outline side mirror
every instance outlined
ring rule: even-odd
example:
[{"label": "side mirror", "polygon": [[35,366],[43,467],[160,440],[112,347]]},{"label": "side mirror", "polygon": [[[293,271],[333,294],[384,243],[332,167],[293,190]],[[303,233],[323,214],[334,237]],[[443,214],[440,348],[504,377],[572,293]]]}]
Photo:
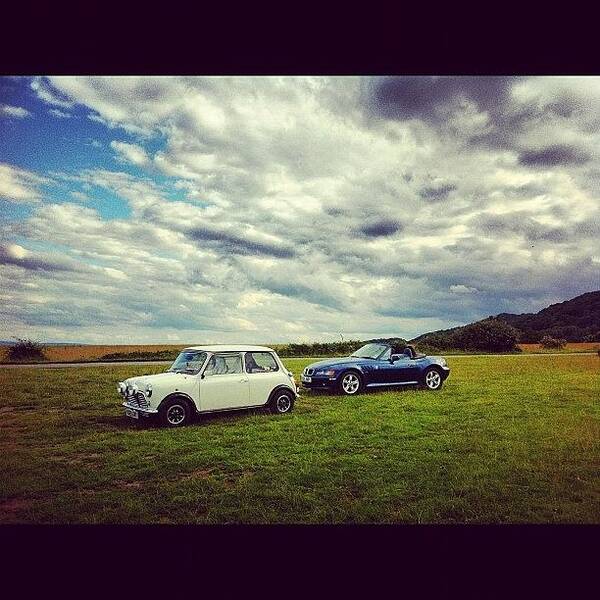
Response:
[{"label": "side mirror", "polygon": [[397,360],[401,359],[403,355],[399,354],[392,354],[390,358],[390,362],[392,363],[397,361]]}]

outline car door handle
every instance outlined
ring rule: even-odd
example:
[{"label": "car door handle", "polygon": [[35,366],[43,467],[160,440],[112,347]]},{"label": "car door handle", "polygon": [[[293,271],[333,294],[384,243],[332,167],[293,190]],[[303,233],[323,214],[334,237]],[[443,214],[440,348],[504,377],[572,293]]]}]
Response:
[{"label": "car door handle", "polygon": [[242,382],[247,382],[249,381],[248,378],[243,378],[238,381]]}]

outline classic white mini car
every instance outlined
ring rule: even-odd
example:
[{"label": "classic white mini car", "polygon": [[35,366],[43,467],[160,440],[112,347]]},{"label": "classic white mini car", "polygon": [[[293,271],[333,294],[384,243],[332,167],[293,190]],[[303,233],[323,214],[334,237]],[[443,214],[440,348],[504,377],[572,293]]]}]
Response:
[{"label": "classic white mini car", "polygon": [[274,413],[283,414],[291,412],[298,394],[298,388],[291,372],[287,370],[274,350],[261,346],[224,345],[190,347],[183,350],[167,372],[148,376],[133,377],[118,383],[118,391],[124,399],[125,414],[134,419],[156,415],[162,424],[169,427],[178,427],[188,423],[194,414],[266,406]]}]

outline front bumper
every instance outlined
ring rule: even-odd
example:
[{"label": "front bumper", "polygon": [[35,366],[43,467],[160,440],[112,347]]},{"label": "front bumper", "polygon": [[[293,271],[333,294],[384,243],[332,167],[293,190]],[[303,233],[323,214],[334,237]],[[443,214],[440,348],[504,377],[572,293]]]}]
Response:
[{"label": "front bumper", "polygon": [[149,417],[149,416],[157,414],[158,410],[145,407],[141,407],[135,402],[126,401],[122,402],[122,406],[128,409],[133,410],[145,417]]},{"label": "front bumper", "polygon": [[310,381],[306,381],[306,377],[302,375],[301,382],[301,386],[307,389],[329,389],[335,387],[337,379],[337,377],[330,378],[325,376],[311,376]]}]

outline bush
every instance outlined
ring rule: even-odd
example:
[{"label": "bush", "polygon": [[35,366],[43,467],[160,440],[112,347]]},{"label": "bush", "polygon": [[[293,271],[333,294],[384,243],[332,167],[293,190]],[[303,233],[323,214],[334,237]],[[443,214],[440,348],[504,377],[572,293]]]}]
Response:
[{"label": "bush", "polygon": [[566,346],[567,340],[560,338],[554,338],[550,336],[546,335],[540,341],[542,347],[546,349],[562,349]]},{"label": "bush", "polygon": [[501,319],[493,318],[488,318],[475,323],[449,330],[437,332],[423,337],[418,343],[419,349],[430,352],[453,350],[484,352],[502,352],[519,351],[516,345],[519,340],[519,331]]},{"label": "bush", "polygon": [[11,361],[38,360],[47,360],[44,351],[44,346],[40,343],[29,339],[13,338],[17,340],[16,343],[10,346],[7,353],[7,359]]},{"label": "bush", "polygon": [[347,356],[363,345],[365,342],[355,341],[346,341],[342,342],[334,342],[328,343],[324,342],[306,343],[292,343],[284,345],[278,345],[274,348],[281,357],[296,357],[343,356]]},{"label": "bush", "polygon": [[519,332],[513,327],[501,320],[489,318],[458,329],[450,336],[452,346],[458,349],[467,350],[496,352],[511,351],[515,350],[519,337]]}]

